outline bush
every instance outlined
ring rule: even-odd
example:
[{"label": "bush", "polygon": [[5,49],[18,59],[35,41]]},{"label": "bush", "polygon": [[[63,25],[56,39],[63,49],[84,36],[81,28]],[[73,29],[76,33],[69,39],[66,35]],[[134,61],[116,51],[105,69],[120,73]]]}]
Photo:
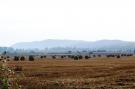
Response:
[{"label": "bush", "polygon": [[78,60],[78,56],[74,56],[74,60]]},{"label": "bush", "polygon": [[8,84],[8,79],[6,78],[2,79],[0,79],[2,86],[0,86],[1,89],[9,89]]},{"label": "bush", "polygon": [[98,56],[99,57],[101,57],[100,53]]},{"label": "bush", "polygon": [[68,55],[68,58],[72,58],[72,56],[70,55]]},{"label": "bush", "polygon": [[[17,79],[15,75],[14,71],[11,70],[8,66],[7,60],[6,59],[2,59],[2,61],[0,63],[0,89],[21,89],[15,85],[19,85],[18,84],[16,81],[14,84],[11,84],[13,81]],[[22,67],[14,67],[15,71],[22,71]],[[15,56],[15,58],[14,56],[15,60],[19,60],[19,57]]]},{"label": "bush", "polygon": [[42,59],[45,57],[41,56],[39,57]]},{"label": "bush", "polygon": [[43,56],[45,58],[48,56]]},{"label": "bush", "polygon": [[56,59],[56,56],[52,56],[53,59]]},{"label": "bush", "polygon": [[85,59],[89,59],[89,56],[85,56]]},{"label": "bush", "polygon": [[23,56],[19,59],[22,61],[26,60],[25,59],[25,57]]},{"label": "bush", "polygon": [[71,57],[73,60],[75,56],[72,55]]},{"label": "bush", "polygon": [[120,58],[120,55],[117,55],[117,58]]},{"label": "bush", "polygon": [[14,59],[14,61],[19,61],[19,57],[17,56],[15,56]]},{"label": "bush", "polygon": [[35,60],[33,56],[31,56],[33,55],[29,56],[29,61],[34,61]]},{"label": "bush", "polygon": [[2,59],[5,57],[1,56]]},{"label": "bush", "polygon": [[61,56],[62,60],[64,57],[65,56]]},{"label": "bush", "polygon": [[111,57],[115,57],[115,55],[111,54],[110,55],[106,55],[106,57],[110,58]]},{"label": "bush", "polygon": [[7,56],[8,60],[10,57],[11,56]]},{"label": "bush", "polygon": [[133,56],[133,54],[127,54],[128,57]]},{"label": "bush", "polygon": [[79,59],[83,59],[83,56],[79,55],[79,57],[78,55]]}]

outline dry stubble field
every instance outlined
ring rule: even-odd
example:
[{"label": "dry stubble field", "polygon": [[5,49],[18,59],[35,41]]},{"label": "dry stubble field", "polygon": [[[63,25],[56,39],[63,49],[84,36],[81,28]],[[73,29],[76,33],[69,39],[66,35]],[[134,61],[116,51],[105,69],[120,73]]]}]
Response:
[{"label": "dry stubble field", "polygon": [[22,86],[22,89],[135,89],[135,57],[127,57],[123,58],[119,58],[121,59],[113,58],[97,58],[86,60],[61,60],[53,59],[49,60],[49,59],[30,61],[25,61],[21,62],[17,61],[10,61],[8,62],[9,66],[11,66],[18,65],[23,67],[23,71],[20,72],[22,73],[18,73],[19,79],[18,83]]}]

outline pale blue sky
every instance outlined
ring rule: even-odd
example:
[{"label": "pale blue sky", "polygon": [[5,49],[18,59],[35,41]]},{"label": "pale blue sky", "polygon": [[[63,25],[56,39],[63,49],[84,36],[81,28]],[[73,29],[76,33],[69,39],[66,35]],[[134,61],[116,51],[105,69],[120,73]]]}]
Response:
[{"label": "pale blue sky", "polygon": [[135,1],[133,0],[0,0],[0,46],[9,46],[17,42],[19,42],[38,41],[46,39],[65,39],[82,40],[86,40],[91,41],[105,39],[117,39],[131,41],[135,41]]}]

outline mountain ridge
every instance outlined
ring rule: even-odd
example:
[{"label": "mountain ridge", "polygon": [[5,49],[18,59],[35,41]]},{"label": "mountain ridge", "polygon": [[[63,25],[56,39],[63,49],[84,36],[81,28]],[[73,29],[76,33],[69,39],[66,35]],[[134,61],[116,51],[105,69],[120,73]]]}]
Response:
[{"label": "mountain ridge", "polygon": [[66,40],[52,39],[48,39],[46,40],[40,41],[24,42],[17,43],[11,46],[12,48],[19,49],[39,49],[41,50],[47,48],[54,48],[58,47],[65,48],[67,47],[72,48],[81,48],[96,49],[124,49],[133,48],[131,49],[135,48],[135,42],[128,41],[116,40],[109,40],[103,39],[105,40],[91,41],[75,40]]}]

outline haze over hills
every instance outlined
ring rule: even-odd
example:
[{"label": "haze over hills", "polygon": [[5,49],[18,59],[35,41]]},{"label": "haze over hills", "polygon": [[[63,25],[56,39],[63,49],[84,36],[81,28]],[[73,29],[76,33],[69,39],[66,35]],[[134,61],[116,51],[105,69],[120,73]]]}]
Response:
[{"label": "haze over hills", "polygon": [[87,49],[98,50],[102,49],[100,50],[122,50],[135,49],[135,42],[124,41],[118,40],[104,40],[94,41],[90,41],[74,40],[61,40],[53,39],[49,39],[47,40],[39,41],[29,42],[25,42],[17,43],[11,46],[12,48],[17,49],[37,49],[42,50],[46,48],[78,48]]}]

